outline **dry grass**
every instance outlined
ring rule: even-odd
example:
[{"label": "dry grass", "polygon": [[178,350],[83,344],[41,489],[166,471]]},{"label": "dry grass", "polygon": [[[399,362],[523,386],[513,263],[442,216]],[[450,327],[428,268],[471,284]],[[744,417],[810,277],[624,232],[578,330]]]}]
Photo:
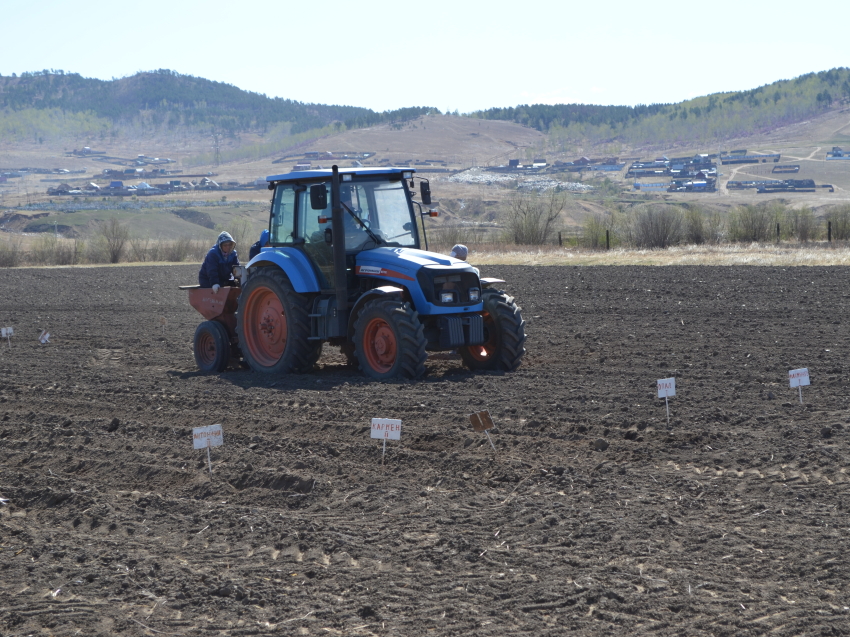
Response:
[{"label": "dry grass", "polygon": [[560,248],[556,246],[531,247],[509,246],[503,244],[470,246],[469,262],[474,265],[531,265],[535,266],[558,265],[646,265],[655,266],[700,265],[730,266],[737,265],[760,266],[850,266],[850,244],[833,242],[832,244],[823,243],[770,245],[764,244],[676,247],[660,250],[614,249],[607,251],[595,251],[578,248]]}]

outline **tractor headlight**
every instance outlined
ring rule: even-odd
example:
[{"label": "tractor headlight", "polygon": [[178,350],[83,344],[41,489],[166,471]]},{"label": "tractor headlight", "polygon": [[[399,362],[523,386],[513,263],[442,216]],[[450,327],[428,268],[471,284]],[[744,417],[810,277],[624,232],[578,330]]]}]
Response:
[{"label": "tractor headlight", "polygon": [[453,291],[449,291],[447,292],[441,292],[440,297],[441,303],[445,304],[449,304],[455,302],[455,296]]},{"label": "tractor headlight", "polygon": [[469,300],[473,302],[475,302],[479,301],[480,297],[480,290],[477,288],[470,288],[469,291]]}]

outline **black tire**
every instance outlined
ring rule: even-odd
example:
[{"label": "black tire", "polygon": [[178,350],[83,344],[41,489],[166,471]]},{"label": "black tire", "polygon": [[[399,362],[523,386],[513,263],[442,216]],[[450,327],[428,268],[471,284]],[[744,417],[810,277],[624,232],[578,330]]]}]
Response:
[{"label": "black tire", "polygon": [[493,370],[514,371],[519,367],[525,352],[524,344],[526,339],[521,311],[512,297],[501,291],[486,288],[482,293],[485,344],[481,345],[460,347],[459,352],[466,366],[473,370]]},{"label": "black tire", "polygon": [[424,333],[424,328],[418,317],[418,313],[408,303],[396,300],[376,299],[365,304],[356,320],[354,341],[355,353],[361,369],[365,374],[375,379],[382,380],[398,377],[415,379],[425,374],[426,346],[427,342]]},{"label": "black tire", "polygon": [[254,371],[265,373],[301,373],[311,370],[320,356],[322,347],[321,341],[309,340],[310,332],[309,314],[313,303],[310,297],[295,292],[285,272],[275,268],[265,268],[250,277],[240,294],[236,329],[243,358]]},{"label": "black tire", "polygon": [[227,367],[231,354],[230,340],[226,328],[220,323],[216,321],[205,321],[198,325],[195,332],[193,348],[195,361],[200,371],[207,373],[220,373]]}]

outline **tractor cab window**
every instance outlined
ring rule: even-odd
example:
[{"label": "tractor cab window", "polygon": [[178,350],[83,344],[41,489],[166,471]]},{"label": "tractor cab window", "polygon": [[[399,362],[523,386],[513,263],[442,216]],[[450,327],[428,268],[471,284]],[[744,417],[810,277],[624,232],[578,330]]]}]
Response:
[{"label": "tractor cab window", "polygon": [[345,231],[345,242],[347,250],[359,250],[364,248],[366,243],[374,243],[357,219],[371,229],[373,219],[370,214],[369,200],[365,190],[365,184],[353,184],[349,183],[341,185],[341,201],[343,208],[343,223]]},{"label": "tractor cab window", "polygon": [[[303,237],[306,243],[325,244],[324,229],[331,227],[329,220],[332,214],[329,196],[327,207],[323,210],[311,208],[310,187],[318,184],[311,184],[307,188],[297,192],[298,199],[296,232],[298,237]],[[328,219],[328,223],[319,224],[319,216]],[[331,189],[331,182],[325,184],[328,194]]]},{"label": "tractor cab window", "polygon": [[[351,211],[344,210],[345,242],[347,251],[359,251],[380,246],[401,247],[416,247],[417,243],[415,226],[412,222],[408,200],[402,181],[375,180],[342,184],[341,189],[341,203]],[[352,213],[360,220],[363,225],[353,218]],[[364,229],[363,224],[371,231],[372,235]],[[375,237],[380,241],[376,245]]]},{"label": "tractor cab window", "polygon": [[[311,205],[310,187],[316,184],[311,184],[305,188],[297,191],[297,221],[295,231],[302,249],[306,252],[318,268],[320,275],[320,283],[323,288],[329,288],[333,280],[333,253],[332,246],[325,240],[325,229],[332,227],[329,221],[323,224],[319,224],[319,216],[330,219],[332,213],[330,200],[329,196],[327,207],[323,210],[313,209]],[[331,182],[325,183],[328,193],[331,189]]]},{"label": "tractor cab window", "polygon": [[278,185],[275,190],[271,215],[271,233],[270,242],[274,245],[293,244],[295,237],[295,207],[296,195],[294,186]]}]

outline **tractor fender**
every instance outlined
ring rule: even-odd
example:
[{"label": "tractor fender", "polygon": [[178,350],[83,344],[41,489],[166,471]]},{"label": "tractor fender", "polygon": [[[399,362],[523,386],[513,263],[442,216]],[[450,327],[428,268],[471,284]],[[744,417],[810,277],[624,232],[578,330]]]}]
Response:
[{"label": "tractor fender", "polygon": [[306,254],[294,248],[283,247],[285,248],[264,249],[245,266],[250,270],[263,267],[277,266],[287,275],[295,292],[300,293],[318,293],[321,289],[318,278],[309,259]]},{"label": "tractor fender", "polygon": [[384,298],[397,297],[401,299],[405,293],[405,289],[395,286],[387,285],[370,289],[359,297],[355,303],[349,316],[348,325],[348,334],[350,339],[354,333],[354,325],[361,310],[365,304],[372,300],[379,298]]}]

